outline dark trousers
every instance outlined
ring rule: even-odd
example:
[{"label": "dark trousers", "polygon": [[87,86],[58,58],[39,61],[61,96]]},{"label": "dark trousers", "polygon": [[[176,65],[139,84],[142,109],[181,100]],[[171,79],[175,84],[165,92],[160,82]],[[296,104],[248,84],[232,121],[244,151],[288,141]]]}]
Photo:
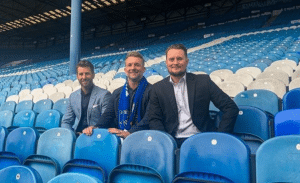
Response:
[{"label": "dark trousers", "polygon": [[178,148],[180,148],[182,144],[187,138],[175,138],[175,140],[177,144]]}]

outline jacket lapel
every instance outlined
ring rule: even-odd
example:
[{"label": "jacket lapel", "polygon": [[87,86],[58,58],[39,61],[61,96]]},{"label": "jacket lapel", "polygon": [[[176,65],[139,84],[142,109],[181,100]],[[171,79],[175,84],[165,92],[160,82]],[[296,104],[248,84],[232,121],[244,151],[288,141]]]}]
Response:
[{"label": "jacket lapel", "polygon": [[81,89],[79,89],[74,97],[75,102],[76,100],[76,104],[78,111],[77,109],[78,113],[76,114],[79,114],[78,120],[80,121],[82,109],[81,104]]},{"label": "jacket lapel", "polygon": [[186,75],[186,82],[187,86],[188,98],[190,111],[191,117],[193,113],[194,100],[195,92],[195,85],[196,83],[194,78],[192,74],[188,73]]},{"label": "jacket lapel", "polygon": [[90,124],[90,117],[92,109],[96,99],[97,93],[95,90],[96,86],[94,86],[91,94],[88,106],[87,113],[87,122],[89,126]]},{"label": "jacket lapel", "polygon": [[165,83],[166,90],[164,91],[167,91],[167,95],[166,95],[169,99],[171,106],[177,117],[178,115],[178,110],[176,101],[175,94],[173,86],[170,82],[170,76],[166,78]]}]

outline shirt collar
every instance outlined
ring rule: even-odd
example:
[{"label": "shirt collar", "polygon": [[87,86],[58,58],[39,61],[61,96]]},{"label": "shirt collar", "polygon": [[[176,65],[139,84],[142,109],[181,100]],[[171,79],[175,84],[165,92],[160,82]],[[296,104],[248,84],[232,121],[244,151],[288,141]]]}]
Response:
[{"label": "shirt collar", "polygon": [[[186,72],[183,77],[179,80],[179,83],[186,82]],[[171,75],[169,81],[169,82],[173,84],[174,85],[176,85],[176,83],[174,83],[171,77]],[[177,82],[177,84],[178,84],[178,83]]]}]

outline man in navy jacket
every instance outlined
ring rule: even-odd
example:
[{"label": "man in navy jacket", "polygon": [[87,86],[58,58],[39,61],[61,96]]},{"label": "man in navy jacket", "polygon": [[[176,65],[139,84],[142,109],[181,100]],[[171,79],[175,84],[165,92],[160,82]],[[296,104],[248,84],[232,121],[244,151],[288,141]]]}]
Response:
[{"label": "man in navy jacket", "polygon": [[[187,50],[183,44],[176,44],[169,47],[166,52],[166,63],[170,76],[159,82],[153,85],[150,96],[149,121],[150,129],[164,131],[172,135],[176,139],[178,146],[181,146],[184,140],[193,135],[201,132],[214,131],[232,133],[238,113],[238,108],[231,98],[226,94],[212,81],[208,75],[197,75],[185,72],[189,61],[187,57]],[[220,109],[223,113],[219,127],[217,128],[209,116],[209,106],[211,100],[216,107]]]}]

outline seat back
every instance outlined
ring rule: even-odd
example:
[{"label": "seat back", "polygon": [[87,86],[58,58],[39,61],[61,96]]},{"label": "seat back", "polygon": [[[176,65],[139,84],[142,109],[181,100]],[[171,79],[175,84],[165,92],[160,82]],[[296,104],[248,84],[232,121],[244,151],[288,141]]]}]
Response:
[{"label": "seat back", "polygon": [[83,134],[78,137],[76,141],[75,148],[74,158],[77,159],[83,159],[90,160],[94,161],[99,164],[106,174],[108,176],[112,169],[118,165],[119,161],[118,157],[119,155],[120,146],[121,142],[119,138],[116,135],[109,133],[107,129],[94,129],[92,135],[90,136]]},{"label": "seat back", "polygon": [[28,127],[21,127],[14,130],[9,133],[6,140],[5,151],[12,152],[17,155],[21,162],[30,155],[35,154],[36,150],[36,143],[39,137],[39,135],[37,131],[32,128]]},{"label": "seat back", "polygon": [[65,114],[69,100],[68,98],[64,98],[66,99],[61,99],[54,103],[53,108],[54,109],[59,111],[63,114]]},{"label": "seat back", "polygon": [[235,103],[238,105],[244,105],[256,107],[260,109],[268,112],[274,115],[279,111],[281,110],[280,100],[279,99],[276,94],[271,91],[267,90],[259,89],[253,89],[255,90],[250,90],[244,91],[238,94],[234,99]]},{"label": "seat back", "polygon": [[300,89],[298,88],[291,90],[285,94],[282,101],[283,105],[283,110],[295,109],[299,109],[300,107]]},{"label": "seat back", "polygon": [[196,172],[184,172],[177,175],[176,176],[173,180],[172,183],[195,183],[199,182],[204,183],[234,183],[234,182],[225,177],[218,175],[210,173]]},{"label": "seat back", "polygon": [[61,116],[60,112],[59,112],[55,110],[45,110],[47,111],[43,111],[39,114],[38,114],[36,119],[35,126],[38,130],[45,131],[49,129],[54,128],[60,127],[61,120],[62,116]]},{"label": "seat back", "polygon": [[271,137],[271,121],[272,119],[270,115],[258,108],[249,106],[238,106],[239,108],[239,114],[236,121],[234,128],[234,132],[236,133],[243,134],[250,134],[260,138],[261,139],[265,141]]},{"label": "seat back", "polygon": [[28,166],[36,170],[42,178],[43,182],[47,182],[60,173],[58,162],[54,159],[51,158],[47,156],[39,155],[31,155],[24,161],[23,165]]},{"label": "seat back", "polygon": [[0,171],[1,182],[18,183],[43,183],[41,178],[39,174],[33,169],[28,167],[19,165],[14,165],[16,166],[11,166],[3,169],[1,170]]},{"label": "seat back", "polygon": [[277,79],[270,78],[266,78],[264,79],[258,79],[250,83],[247,89],[249,90],[256,89],[262,89],[269,90],[273,92],[274,92],[281,100],[286,92],[286,85],[281,81]]},{"label": "seat back", "polygon": [[140,165],[152,168],[158,172],[162,177],[165,182],[171,182],[175,174],[175,151],[177,147],[175,140],[168,134],[160,131],[150,130],[143,130],[145,131],[140,131],[133,133],[125,139],[122,145],[121,153],[120,164],[129,164]]},{"label": "seat back", "polygon": [[0,111],[0,126],[3,126],[7,128],[11,126],[12,126],[12,125],[14,114],[12,111],[8,110],[3,110],[5,111]]},{"label": "seat back", "polygon": [[180,160],[179,173],[188,172],[203,172],[215,174],[225,177],[235,182],[250,183],[250,151],[244,142],[237,138],[231,135],[223,133],[214,133],[208,132],[194,135],[187,139],[182,145],[180,151]]},{"label": "seat back", "polygon": [[33,101],[31,100],[24,100],[26,101],[22,101],[17,104],[15,111],[15,113],[17,113],[24,110],[32,110],[33,106]]},{"label": "seat back", "polygon": [[51,99],[54,103],[61,99],[65,98],[65,93],[61,92],[57,92],[55,93],[54,93],[50,95],[49,94],[49,99]]},{"label": "seat back", "polygon": [[4,103],[3,103],[1,107],[1,111],[5,110],[9,110],[13,112],[14,114],[16,106],[16,102],[12,101],[8,101]]},{"label": "seat back", "polygon": [[300,158],[299,157],[300,143],[299,145],[300,139],[300,135],[290,135],[286,136],[275,137],[263,143],[259,148],[257,152],[256,161],[256,177],[257,183],[276,182],[300,182],[299,171]]},{"label": "seat back", "polygon": [[0,127],[0,152],[3,151],[4,151],[5,144],[6,138],[8,134],[8,132],[6,128],[1,126]]},{"label": "seat back", "polygon": [[282,111],[278,113],[277,113],[274,119],[274,126],[275,136],[289,135],[294,134],[300,134],[300,109],[291,109],[289,110]]},{"label": "seat back", "polygon": [[42,100],[41,100],[35,103],[33,109],[33,111],[37,113],[42,113],[40,112],[44,111],[52,109],[53,104],[52,100],[48,99],[44,99]]},{"label": "seat back", "polygon": [[37,153],[35,154],[48,156],[54,159],[58,162],[60,166],[60,170],[61,170],[65,163],[74,157],[72,155],[73,151],[73,147],[76,139],[74,132],[68,129],[62,128],[53,128],[44,132],[40,137],[37,147]]},{"label": "seat back", "polygon": [[153,183],[164,183],[164,181],[159,173],[155,170],[154,169],[147,166],[136,165],[130,164],[124,164],[118,166],[113,169],[109,177],[108,183],[109,182],[119,183],[128,182],[134,182]]},{"label": "seat back", "polygon": [[89,176],[84,174],[78,173],[65,173],[60,175],[59,175],[49,181],[48,183],[69,183],[80,182],[97,183],[103,183],[103,182],[94,177]]},{"label": "seat back", "polygon": [[[6,98],[6,96],[7,94],[4,92],[0,92],[0,107],[4,102],[5,104]],[[6,95],[5,95],[5,94],[6,94]]]},{"label": "seat back", "polygon": [[18,127],[34,127],[35,117],[36,119],[36,114],[31,110],[24,110],[22,111],[21,111],[15,115],[13,122],[13,126]]}]

